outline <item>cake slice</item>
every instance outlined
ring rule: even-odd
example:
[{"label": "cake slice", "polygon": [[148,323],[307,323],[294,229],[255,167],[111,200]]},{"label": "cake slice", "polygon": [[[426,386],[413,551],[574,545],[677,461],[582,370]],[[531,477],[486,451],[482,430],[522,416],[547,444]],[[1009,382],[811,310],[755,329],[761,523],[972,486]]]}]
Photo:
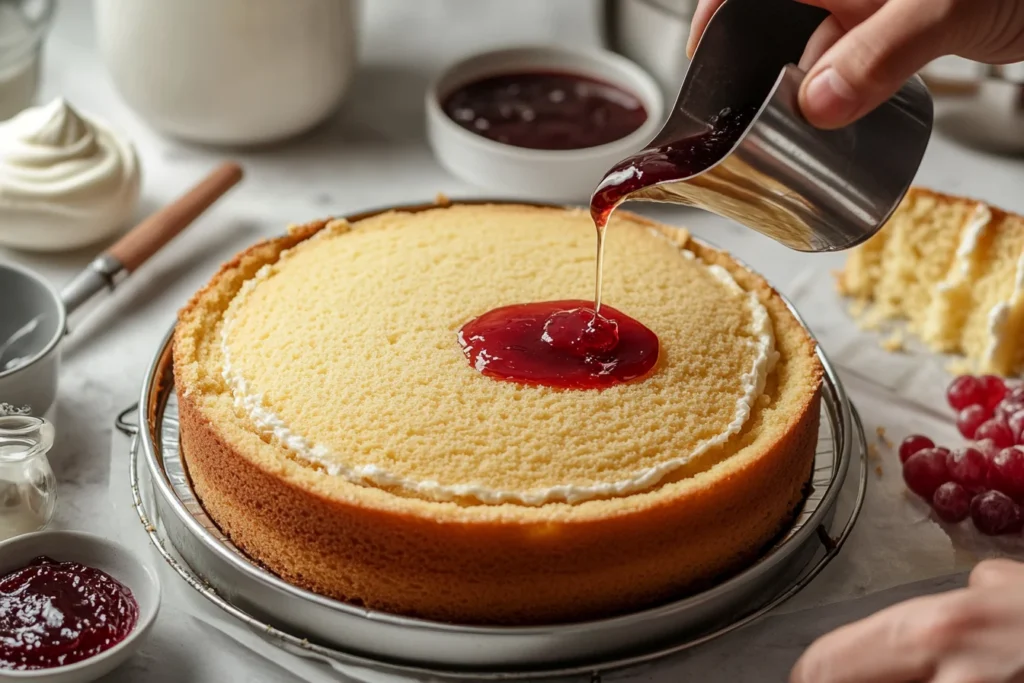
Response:
[{"label": "cake slice", "polygon": [[842,294],[872,304],[865,311],[866,321],[905,319],[910,330],[936,351],[964,354],[980,372],[1010,376],[1024,372],[1024,217],[1005,212],[978,201],[913,187],[886,226],[868,242],[852,251],[837,283]]}]

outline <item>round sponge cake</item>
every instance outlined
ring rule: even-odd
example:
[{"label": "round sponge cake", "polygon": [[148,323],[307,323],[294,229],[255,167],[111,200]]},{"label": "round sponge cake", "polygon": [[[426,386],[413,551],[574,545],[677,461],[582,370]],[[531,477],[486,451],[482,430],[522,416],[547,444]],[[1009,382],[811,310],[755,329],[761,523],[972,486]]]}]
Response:
[{"label": "round sponge cake", "polygon": [[226,265],[181,313],[173,345],[183,456],[197,495],[209,514],[237,546],[294,584],[356,604],[414,616],[471,623],[539,623],[586,619],[641,608],[704,586],[753,561],[797,512],[810,476],[817,436],[821,371],[808,335],[766,283],[722,253],[694,243],[685,232],[618,211],[608,230],[603,300],[653,329],[660,339],[659,361],[649,377],[601,390],[566,390],[495,380],[469,365],[457,337],[465,322],[495,307],[534,301],[589,298],[593,285],[594,227],[584,211],[514,205],[458,205],[380,214],[357,222],[323,221],[293,229],[288,236],[254,246]]}]

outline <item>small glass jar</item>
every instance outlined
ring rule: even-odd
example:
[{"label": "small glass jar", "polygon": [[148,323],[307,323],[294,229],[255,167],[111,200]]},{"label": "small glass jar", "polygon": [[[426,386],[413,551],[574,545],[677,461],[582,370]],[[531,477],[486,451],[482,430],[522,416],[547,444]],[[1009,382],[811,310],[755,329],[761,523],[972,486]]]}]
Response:
[{"label": "small glass jar", "polygon": [[41,530],[49,524],[56,506],[56,480],[46,455],[53,445],[54,433],[53,426],[45,420],[25,415],[0,416],[0,542],[22,534]]},{"label": "small glass jar", "polygon": [[42,46],[51,22],[54,9],[54,0],[0,0],[0,120],[6,120],[33,104],[38,90]]}]

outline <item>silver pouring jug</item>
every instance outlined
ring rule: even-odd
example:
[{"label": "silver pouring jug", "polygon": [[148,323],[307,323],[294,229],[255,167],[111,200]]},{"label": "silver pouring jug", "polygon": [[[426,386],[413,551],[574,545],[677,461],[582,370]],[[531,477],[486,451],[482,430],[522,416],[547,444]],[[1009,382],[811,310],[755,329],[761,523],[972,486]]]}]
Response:
[{"label": "silver pouring jug", "polygon": [[[796,66],[812,33],[828,15],[824,10],[791,0],[727,0],[714,15],[699,43],[667,123],[647,148],[615,168],[630,170],[641,182],[621,199],[640,199],[681,204],[701,208],[738,222],[799,251],[816,252],[848,249],[868,239],[884,225],[907,191],[921,163],[933,126],[933,103],[923,80],[914,76],[891,99],[857,122],[838,130],[819,130],[808,123],[798,109],[798,91],[805,74]],[[682,139],[707,133],[721,112],[746,108],[757,110],[732,147],[723,149],[721,158],[693,174],[643,183],[642,174],[628,164]],[[611,172],[597,191],[617,182]]]}]

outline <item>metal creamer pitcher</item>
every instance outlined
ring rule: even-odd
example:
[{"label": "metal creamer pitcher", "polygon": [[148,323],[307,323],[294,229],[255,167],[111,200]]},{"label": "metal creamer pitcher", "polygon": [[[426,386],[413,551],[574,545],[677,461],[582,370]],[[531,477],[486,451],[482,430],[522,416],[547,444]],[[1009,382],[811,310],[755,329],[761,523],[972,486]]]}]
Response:
[{"label": "metal creamer pitcher", "polygon": [[[798,92],[805,73],[796,66],[812,33],[827,15],[826,11],[791,0],[727,0],[714,15],[696,50],[675,105],[663,130],[644,151],[617,166],[620,180],[624,168],[633,179],[618,198],[622,200],[642,199],[682,204],[702,208],[750,227],[796,250],[814,252],[848,249],[866,240],[881,228],[905,195],[919,167],[933,126],[933,104],[922,79],[914,77],[892,98],[859,121],[839,130],[825,131],[811,126],[799,111]],[[736,141],[695,172],[677,177],[649,172],[645,183],[642,160],[684,139],[708,133],[721,112],[745,108],[756,112]],[[620,182],[611,171],[594,196]]]}]

